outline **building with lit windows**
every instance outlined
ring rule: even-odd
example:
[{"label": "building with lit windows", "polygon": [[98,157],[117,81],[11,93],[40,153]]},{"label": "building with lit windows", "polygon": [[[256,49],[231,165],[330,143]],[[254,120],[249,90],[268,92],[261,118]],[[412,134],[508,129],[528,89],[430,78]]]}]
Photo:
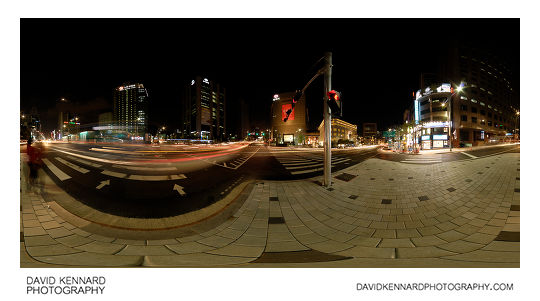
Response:
[{"label": "building with lit windows", "polygon": [[[332,147],[335,147],[339,144],[347,144],[349,143],[356,144],[357,138],[357,126],[352,124],[336,118],[332,118],[331,123],[331,130],[332,132],[331,137]],[[324,119],[319,126],[319,134],[320,132],[319,142],[322,146],[324,143]]]},{"label": "building with lit windows", "polygon": [[[281,144],[300,145],[305,143],[306,138],[307,120],[305,95],[302,96],[293,107],[292,99],[296,92],[287,92],[273,95],[273,102],[271,108],[272,117],[271,128],[271,142],[277,144]],[[291,110],[290,114],[287,116],[287,110]]]},{"label": "building with lit windows", "polygon": [[144,137],[148,127],[148,92],[142,83],[127,83],[114,89],[113,94],[113,115],[115,127],[120,130],[140,139]]},{"label": "building with lit windows", "polygon": [[[420,131],[415,131],[419,136],[418,144],[423,148],[436,148],[447,147],[451,138],[453,147],[464,146],[475,146],[510,139],[516,139],[519,134],[519,95],[514,89],[514,75],[504,61],[487,51],[464,44],[455,43],[443,50],[446,54],[440,57],[437,75],[421,76],[420,89],[415,94],[415,100],[412,108],[411,121],[415,121],[416,128],[422,127]],[[451,122],[452,133],[448,133],[449,122]],[[438,82],[433,83],[435,77]]]},{"label": "building with lit windows", "polygon": [[181,125],[183,138],[205,140],[222,141],[226,140],[226,90],[218,84],[208,79],[198,76],[186,86],[185,94],[182,100]]},{"label": "building with lit windows", "polygon": [[20,139],[25,140],[31,138],[36,139],[41,131],[41,124],[39,115],[36,108],[33,106],[29,114],[21,111],[20,114]]},{"label": "building with lit windows", "polygon": [[59,112],[58,122],[58,126],[59,130],[56,138],[66,140],[66,139],[71,140],[75,140],[77,136],[80,131],[80,119],[78,115],[72,112]]},{"label": "building with lit windows", "polygon": [[372,145],[377,144],[378,140],[377,125],[376,123],[363,123],[362,126],[362,138],[363,144],[367,144]]},{"label": "building with lit windows", "polygon": [[[423,149],[428,149],[448,147],[451,139],[453,147],[464,146],[476,146],[504,140],[514,133],[517,126],[517,118],[516,111],[510,106],[506,107],[497,103],[472,96],[467,86],[463,85],[461,92],[449,83],[434,88],[428,87],[422,91],[417,91],[413,107],[415,112],[412,116],[411,125],[418,140],[411,142]],[[451,132],[448,130],[451,125]]]}]

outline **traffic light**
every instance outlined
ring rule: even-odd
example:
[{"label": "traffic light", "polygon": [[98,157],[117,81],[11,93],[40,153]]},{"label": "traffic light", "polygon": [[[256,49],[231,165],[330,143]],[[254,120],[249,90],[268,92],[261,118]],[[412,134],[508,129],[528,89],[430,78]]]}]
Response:
[{"label": "traffic light", "polygon": [[334,90],[332,90],[328,92],[328,104],[331,110],[332,115],[337,117],[341,117],[342,115],[342,110],[341,93]]},{"label": "traffic light", "polygon": [[303,94],[304,93],[300,90],[296,90],[292,100],[293,104],[298,102],[299,101]]}]

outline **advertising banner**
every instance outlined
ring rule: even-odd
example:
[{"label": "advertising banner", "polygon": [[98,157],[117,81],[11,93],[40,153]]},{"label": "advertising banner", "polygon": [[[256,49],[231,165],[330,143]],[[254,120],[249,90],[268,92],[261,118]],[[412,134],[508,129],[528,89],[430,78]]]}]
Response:
[{"label": "advertising banner", "polygon": [[[287,111],[292,108],[292,104],[288,103],[290,104],[286,104],[282,105],[282,120],[286,120],[285,119],[287,116]],[[289,116],[288,120],[294,120],[294,114],[295,112],[293,107],[291,114]]]}]

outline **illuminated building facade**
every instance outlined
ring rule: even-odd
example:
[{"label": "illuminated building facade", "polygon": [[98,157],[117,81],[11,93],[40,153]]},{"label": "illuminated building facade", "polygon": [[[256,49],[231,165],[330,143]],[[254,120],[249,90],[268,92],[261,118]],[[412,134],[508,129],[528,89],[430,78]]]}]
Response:
[{"label": "illuminated building facade", "polygon": [[[334,147],[341,143],[346,144],[343,142],[347,141],[351,142],[356,145],[357,137],[357,126],[352,124],[336,118],[332,118],[331,123],[331,129],[332,133],[331,136],[332,146]],[[319,142],[323,146],[324,140],[324,119],[319,126],[319,131],[320,135]]]},{"label": "illuminated building facade", "polygon": [[[436,76],[431,73],[429,77],[421,76],[421,90],[416,91],[411,120],[418,121],[418,125],[429,124],[422,127],[419,144],[424,148],[438,148],[448,146],[448,104],[452,105],[450,112],[452,125],[452,146],[475,146],[503,140],[516,139],[519,135],[519,95],[514,89],[514,76],[507,65],[501,59],[487,51],[466,44],[454,43],[444,49],[445,53],[440,59]],[[462,90],[458,92],[457,88],[462,84]]]},{"label": "illuminated building facade", "polygon": [[148,93],[143,84],[137,83],[128,83],[114,89],[113,94],[113,112],[114,124],[120,129],[136,137],[144,137],[148,127]]},{"label": "illuminated building facade", "polygon": [[[451,139],[453,147],[464,146],[476,146],[508,139],[515,129],[517,120],[516,113],[512,107],[502,105],[488,98],[476,98],[475,94],[468,87],[464,85],[462,92],[448,84],[444,84],[434,89],[428,86],[423,92],[419,90],[416,95],[416,99],[413,106],[415,111],[413,122],[414,127],[417,138],[416,143],[422,149],[442,148],[448,147]],[[452,127],[451,138],[449,131],[449,123]]]},{"label": "illuminated building facade", "polygon": [[[304,144],[306,139],[307,119],[305,94],[300,98],[292,109],[292,99],[295,94],[295,92],[278,93],[274,95],[271,109],[272,117],[271,139],[272,143],[297,145]],[[288,117],[286,112],[290,109],[292,110]]]},{"label": "illuminated building facade", "polygon": [[185,94],[182,100],[181,125],[182,129],[182,136],[186,138],[205,140],[222,141],[226,140],[226,90],[218,84],[208,79],[198,76],[188,84],[185,90]]}]

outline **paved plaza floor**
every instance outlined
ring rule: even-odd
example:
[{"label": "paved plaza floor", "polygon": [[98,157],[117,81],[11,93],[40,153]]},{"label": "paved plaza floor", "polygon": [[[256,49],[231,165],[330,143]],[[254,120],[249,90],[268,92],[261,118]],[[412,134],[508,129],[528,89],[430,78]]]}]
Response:
[{"label": "paved plaza floor", "polygon": [[[434,164],[409,164],[372,158],[333,174],[333,185],[328,189],[320,185],[321,177],[295,181],[255,181],[238,187],[236,194],[242,193],[246,196],[236,208],[225,205],[215,210],[233,209],[228,217],[196,231],[172,231],[171,222],[193,225],[193,218],[202,216],[195,213],[188,218],[177,217],[166,222],[131,219],[118,220],[95,213],[92,219],[78,217],[62,208],[60,198],[67,198],[60,193],[46,199],[36,189],[27,186],[23,170],[21,182],[21,267],[519,267],[520,261],[520,153],[513,152],[480,158]],[[160,227],[171,231],[158,231],[161,235],[153,235]]]}]

